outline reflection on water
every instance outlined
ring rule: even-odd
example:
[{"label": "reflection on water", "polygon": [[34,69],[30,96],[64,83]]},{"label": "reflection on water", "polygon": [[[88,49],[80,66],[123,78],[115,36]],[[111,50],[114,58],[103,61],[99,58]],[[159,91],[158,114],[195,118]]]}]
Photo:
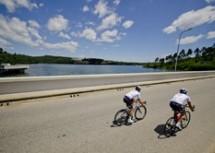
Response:
[{"label": "reflection on water", "polygon": [[62,75],[69,75],[88,74],[99,74],[126,73],[134,73],[153,72],[158,72],[162,70],[147,68],[145,68],[141,66],[121,65],[80,65],[60,64],[32,64],[28,70],[26,70],[26,75],[31,76],[43,76]]}]

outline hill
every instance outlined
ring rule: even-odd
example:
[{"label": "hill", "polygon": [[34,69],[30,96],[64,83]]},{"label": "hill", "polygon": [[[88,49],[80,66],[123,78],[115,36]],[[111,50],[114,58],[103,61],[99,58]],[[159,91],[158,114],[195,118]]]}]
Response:
[{"label": "hill", "polygon": [[126,62],[116,61],[100,59],[98,58],[85,58],[83,59],[79,58],[75,58],[59,56],[46,55],[42,56],[31,56],[19,54],[13,53],[15,54],[8,53],[10,52],[4,51],[1,47],[0,49],[0,64],[4,63],[17,64],[35,64],[42,63],[65,64],[81,64],[100,65],[141,65],[144,63]]}]

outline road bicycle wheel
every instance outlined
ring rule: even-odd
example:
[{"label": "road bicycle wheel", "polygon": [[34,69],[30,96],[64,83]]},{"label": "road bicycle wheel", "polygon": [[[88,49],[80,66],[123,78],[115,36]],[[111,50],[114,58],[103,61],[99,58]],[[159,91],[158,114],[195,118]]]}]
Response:
[{"label": "road bicycle wheel", "polygon": [[170,117],[167,121],[164,128],[164,134],[168,137],[172,135],[174,132],[175,134],[175,123],[176,125],[174,117]]},{"label": "road bicycle wheel", "polygon": [[182,117],[181,126],[183,129],[187,127],[190,122],[191,116],[190,112],[189,111],[185,111],[185,115]]},{"label": "road bicycle wheel", "polygon": [[134,116],[137,120],[141,120],[145,118],[147,111],[146,107],[144,106],[140,106],[136,108],[138,109],[135,110]]},{"label": "road bicycle wheel", "polygon": [[119,126],[120,126],[127,123],[128,117],[128,113],[126,109],[121,109],[123,110],[119,110],[115,115],[113,123],[114,121],[114,125],[115,124]]}]

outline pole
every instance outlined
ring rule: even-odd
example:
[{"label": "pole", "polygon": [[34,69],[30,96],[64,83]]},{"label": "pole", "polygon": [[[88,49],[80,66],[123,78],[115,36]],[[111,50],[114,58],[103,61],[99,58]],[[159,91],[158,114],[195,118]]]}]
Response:
[{"label": "pole", "polygon": [[180,33],[178,43],[176,56],[175,67],[175,73],[177,70],[177,66],[178,58],[178,54],[180,46],[180,41],[183,33],[188,31],[192,30],[192,28],[188,28],[190,29],[185,30]]},{"label": "pole", "polygon": [[177,49],[176,57],[175,66],[175,73],[177,71],[177,67],[178,55],[180,45],[180,41],[183,33],[185,31],[182,31],[179,36],[178,44]]}]

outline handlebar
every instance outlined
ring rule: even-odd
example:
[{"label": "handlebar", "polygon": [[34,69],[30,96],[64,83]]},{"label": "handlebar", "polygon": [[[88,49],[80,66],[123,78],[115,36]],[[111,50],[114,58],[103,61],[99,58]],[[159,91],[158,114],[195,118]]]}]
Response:
[{"label": "handlebar", "polygon": [[[195,105],[192,105],[193,111],[195,110]],[[189,107],[188,103],[187,105],[186,103],[185,107]]]}]

